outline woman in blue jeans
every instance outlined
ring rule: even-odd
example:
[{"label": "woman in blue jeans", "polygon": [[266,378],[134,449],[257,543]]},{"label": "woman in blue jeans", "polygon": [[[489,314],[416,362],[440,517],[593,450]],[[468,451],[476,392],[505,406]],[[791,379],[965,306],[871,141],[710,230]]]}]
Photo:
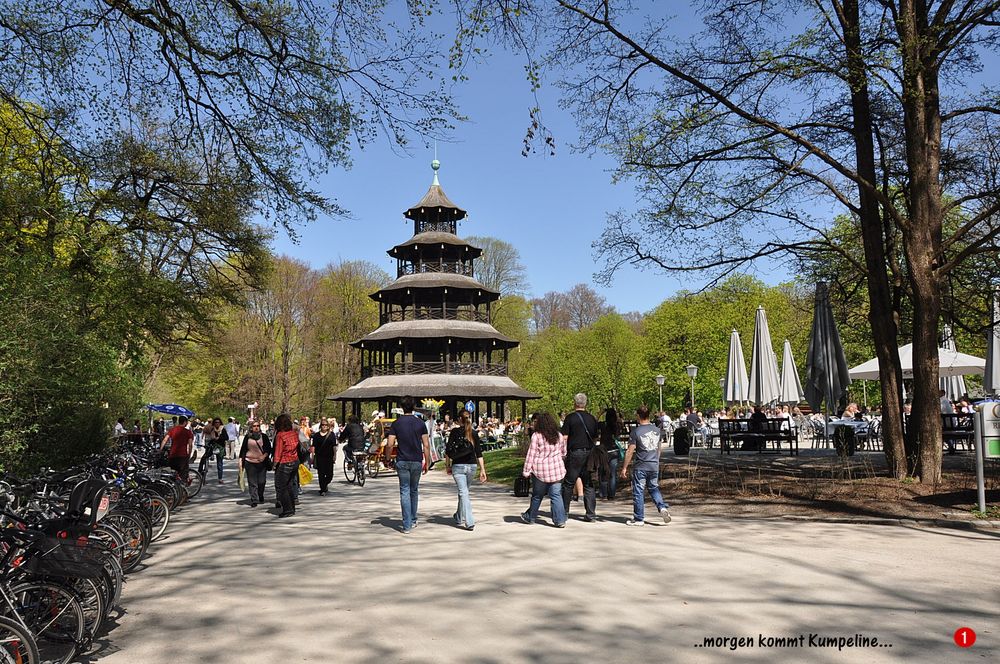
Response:
[{"label": "woman in blue jeans", "polygon": [[471,531],[475,524],[470,497],[470,487],[478,465],[480,482],[485,482],[487,478],[479,437],[472,425],[470,413],[463,410],[456,427],[452,429],[446,448],[448,455],[446,465],[453,477],[458,491],[458,508],[453,516],[457,525]]},{"label": "woman in blue jeans", "polygon": [[566,438],[560,433],[557,423],[550,413],[536,413],[532,419],[533,433],[521,475],[533,478],[532,494],[528,510],[520,515],[523,522],[531,524],[536,521],[543,496],[549,495],[553,525],[560,528],[564,527],[567,517],[562,495],[562,482],[566,474],[564,458],[567,453]]}]

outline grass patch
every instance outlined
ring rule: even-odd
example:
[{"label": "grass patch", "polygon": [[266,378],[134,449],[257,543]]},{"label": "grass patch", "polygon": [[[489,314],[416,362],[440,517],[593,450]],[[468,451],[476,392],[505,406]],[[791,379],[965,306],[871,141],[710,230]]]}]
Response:
[{"label": "grass patch", "polygon": [[[524,462],[524,457],[516,446],[503,449],[484,452],[483,456],[489,483],[512,487],[516,477],[520,476]],[[435,471],[444,472],[446,464],[442,461],[434,466]]]},{"label": "grass patch", "polygon": [[484,452],[484,461],[490,483],[498,484],[512,487],[516,477],[520,476],[524,463],[524,457],[516,446],[504,449]]}]

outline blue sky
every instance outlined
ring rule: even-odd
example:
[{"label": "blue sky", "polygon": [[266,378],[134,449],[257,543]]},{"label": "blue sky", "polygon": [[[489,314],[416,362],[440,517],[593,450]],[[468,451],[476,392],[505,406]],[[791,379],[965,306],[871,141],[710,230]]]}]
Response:
[{"label": "blue sky", "polygon": [[[470,119],[455,129],[452,142],[438,143],[441,186],[451,199],[470,212],[468,219],[460,224],[459,235],[490,235],[516,244],[527,269],[532,296],[551,291],[564,291],[581,282],[590,284],[620,311],[648,311],[681,287],[675,277],[626,269],[607,288],[594,285],[592,277],[596,269],[591,244],[602,231],[607,211],[636,208],[630,184],[611,184],[612,161],[601,154],[590,158],[569,149],[578,134],[572,117],[558,107],[557,91],[549,86],[540,91],[544,120],[557,138],[557,155],[521,157],[522,140],[529,122],[528,109],[534,103],[523,72],[523,60],[509,54],[495,53],[489,64],[471,69],[471,79],[454,90],[461,112]],[[433,146],[414,145],[409,156],[400,156],[384,139],[353,151],[354,166],[348,171],[331,171],[314,185],[351,212],[352,219],[323,218],[301,229],[297,246],[281,233],[274,242],[275,250],[319,267],[338,260],[369,259],[394,275],[395,264],[384,251],[412,235],[412,223],[403,219],[402,212],[420,199],[432,182]]]}]

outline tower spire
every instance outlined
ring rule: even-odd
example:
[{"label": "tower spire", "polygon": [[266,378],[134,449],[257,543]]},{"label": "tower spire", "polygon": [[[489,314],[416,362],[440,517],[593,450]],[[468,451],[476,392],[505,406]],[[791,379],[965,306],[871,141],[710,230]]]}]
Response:
[{"label": "tower spire", "polygon": [[438,171],[440,167],[440,163],[437,157],[437,142],[435,139],[434,146],[434,158],[431,163],[431,167],[434,172],[434,176],[432,186],[440,186],[438,178]]}]

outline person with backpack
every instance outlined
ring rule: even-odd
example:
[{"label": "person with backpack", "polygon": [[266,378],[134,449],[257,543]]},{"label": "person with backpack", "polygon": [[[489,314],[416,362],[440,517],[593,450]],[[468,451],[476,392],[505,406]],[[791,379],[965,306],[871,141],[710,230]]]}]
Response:
[{"label": "person with backpack", "polygon": [[470,531],[474,529],[475,522],[470,499],[470,488],[477,466],[479,470],[479,482],[486,482],[487,476],[479,437],[472,425],[471,415],[463,410],[459,419],[459,425],[452,429],[445,447],[446,465],[453,477],[458,491],[458,507],[454,515],[456,525]]},{"label": "person with backpack", "polygon": [[578,478],[582,479],[584,493],[585,521],[590,522],[596,521],[596,488],[593,479],[594,472],[588,471],[588,461],[594,448],[598,432],[598,424],[596,418],[586,411],[587,395],[579,392],[574,398],[574,411],[566,415],[560,432],[567,437],[566,475],[563,481],[563,499],[565,511],[568,515],[575,483]]},{"label": "person with backpack", "polygon": [[628,446],[620,474],[621,479],[626,479],[630,464],[636,459],[632,471],[633,517],[625,522],[630,526],[644,526],[644,508],[645,492],[648,492],[664,522],[669,524],[671,517],[658,486],[659,478],[660,452],[664,435],[662,430],[650,423],[650,411],[647,405],[641,405],[636,412],[638,424],[630,433]]}]

